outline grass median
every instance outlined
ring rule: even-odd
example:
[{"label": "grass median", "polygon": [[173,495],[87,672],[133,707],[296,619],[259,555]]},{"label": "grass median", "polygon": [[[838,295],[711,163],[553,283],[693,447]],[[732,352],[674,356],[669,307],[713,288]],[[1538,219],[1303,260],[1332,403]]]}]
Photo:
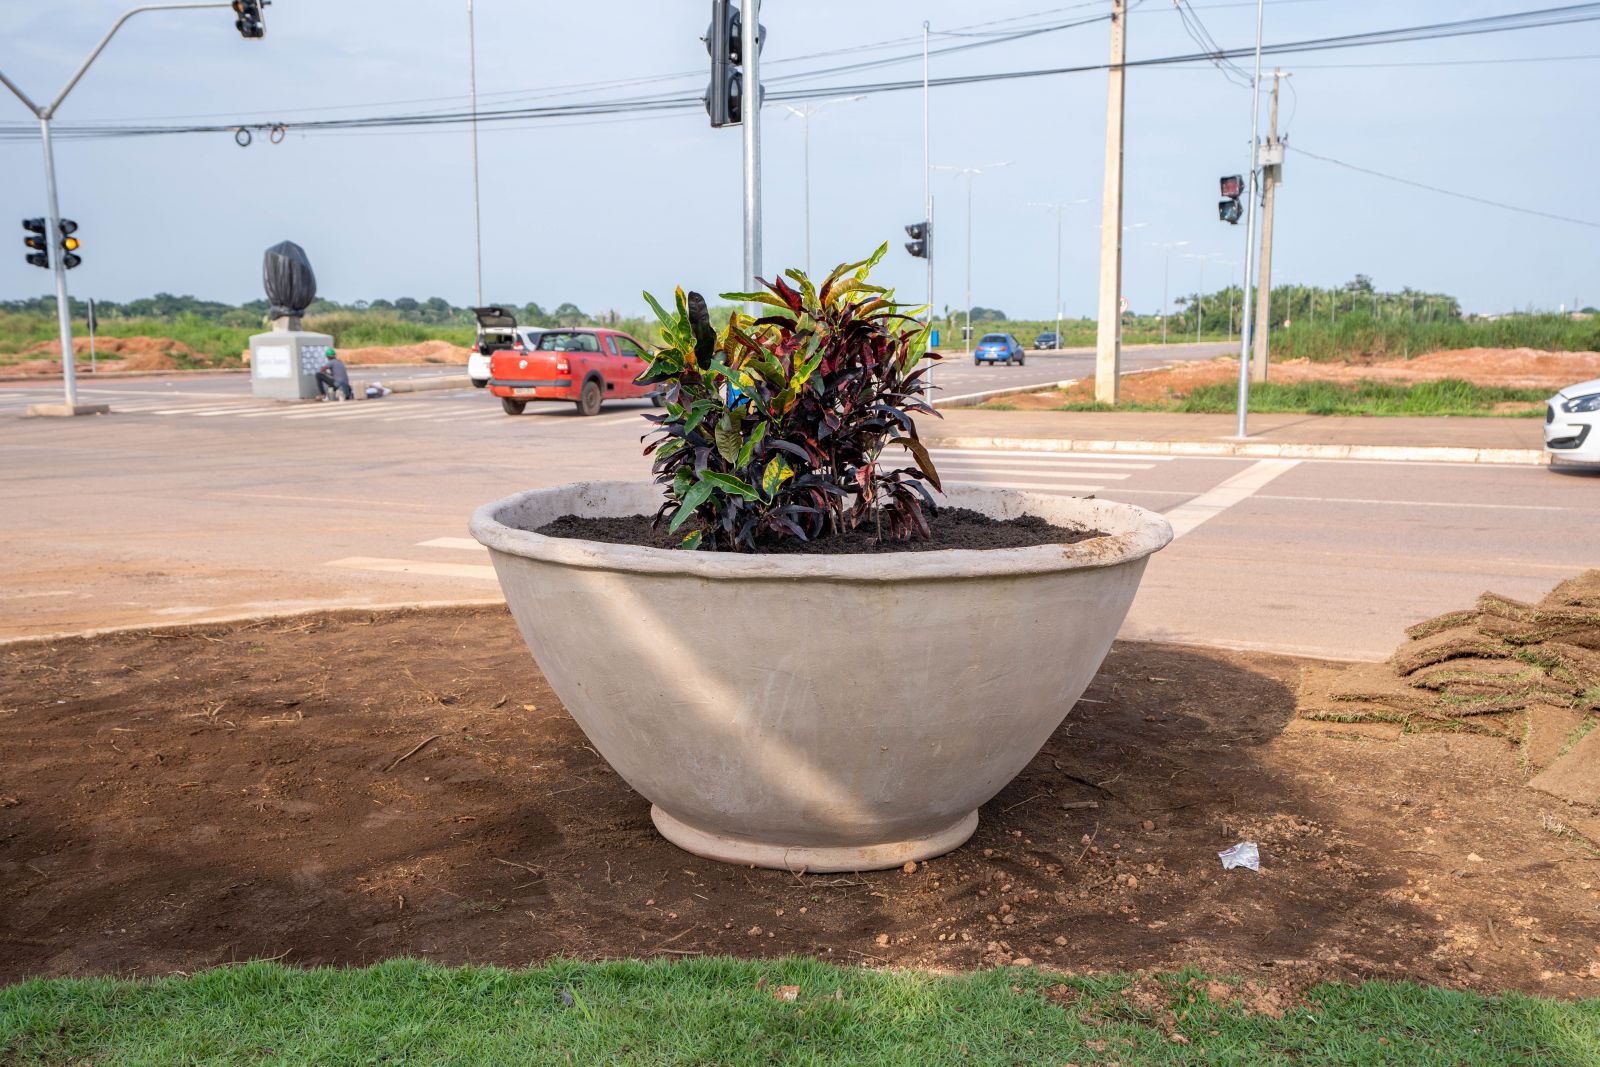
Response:
[{"label": "grass median", "polygon": [[[1353,382],[1315,381],[1251,384],[1248,409],[1254,413],[1293,413],[1315,415],[1420,416],[1483,416],[1542,417],[1549,390],[1477,385],[1459,378],[1407,384],[1373,380]],[[1237,386],[1232,382],[1198,385],[1181,394],[1169,394],[1163,402],[1108,405],[1089,402],[1067,402],[1053,409],[1064,411],[1148,411],[1217,414],[1237,411]],[[984,406],[996,410],[1015,410],[1019,406],[999,400]]]},{"label": "grass median", "polygon": [[1398,983],[1314,986],[1297,995],[1186,973],[1161,977],[1060,978],[1028,967],[952,975],[840,968],[802,957],[762,962],[702,958],[676,962],[552,962],[524,972],[396,960],[361,969],[298,970],[263,961],[156,980],[39,979],[0,989],[0,1061],[8,1066],[91,1062],[97,1065],[203,1063],[651,1064],[910,1064],[1119,1063],[1126,1066],[1191,1064],[1584,1064],[1600,1062],[1600,1000],[1561,1002],[1515,994],[1491,996]]}]

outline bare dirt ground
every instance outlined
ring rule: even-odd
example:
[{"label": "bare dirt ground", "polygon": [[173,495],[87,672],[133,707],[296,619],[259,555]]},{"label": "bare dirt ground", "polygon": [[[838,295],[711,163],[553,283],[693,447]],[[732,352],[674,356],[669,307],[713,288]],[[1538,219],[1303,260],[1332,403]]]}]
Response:
[{"label": "bare dirt ground", "polygon": [[[1314,362],[1303,359],[1272,362],[1270,375],[1275,382],[1331,381],[1346,383],[1367,380],[1406,383],[1458,378],[1480,385],[1556,390],[1575,383],[1600,376],[1600,352],[1549,352],[1530,349],[1489,349],[1477,348],[1432,353],[1411,359],[1376,360],[1365,359],[1342,362]],[[1124,375],[1119,393],[1124,403],[1160,403],[1200,386],[1237,381],[1238,358],[1225,357],[1213,360],[1188,363],[1148,373]],[[1006,397],[1004,405],[1028,410],[1047,410],[1069,403],[1088,403],[1094,401],[1092,377],[1065,389]]]},{"label": "bare dirt ground", "polygon": [[470,354],[470,350],[438,339],[409,345],[339,349],[340,358],[350,365],[411,364],[431,363],[452,364],[465,364]]},{"label": "bare dirt ground", "polygon": [[[178,369],[180,356],[201,365],[210,362],[208,358],[182,342],[162,337],[138,337],[124,338],[98,337],[93,345],[98,359],[109,365],[102,369],[126,371],[153,371]],[[47,376],[58,376],[62,373],[60,341],[38,343],[24,350],[17,362],[5,364],[4,369],[7,374]],[[90,358],[90,345],[88,337],[74,337],[73,347],[75,355],[85,364]]]},{"label": "bare dirt ground", "polygon": [[[326,616],[14,645],[0,652],[0,982],[36,975],[173,973],[258,956],[302,964],[361,964],[399,955],[518,965],[565,953],[584,958],[805,953],[843,962],[954,969],[1023,961],[1077,971],[1196,966],[1293,987],[1323,978],[1408,977],[1448,986],[1592,996],[1600,992],[1600,852],[1553,827],[1573,812],[1528,788],[1504,739],[1428,733],[1384,742],[1336,725],[1291,722],[1303,660],[1169,646],[1121,644],[1040,755],[984,809],[977,836],[957,852],[907,870],[822,877],[720,865],[681,852],[653,833],[646,801],[623,784],[584,739],[540,675],[501,608]],[[1242,839],[1260,842],[1263,870],[1222,871],[1216,852]]]}]

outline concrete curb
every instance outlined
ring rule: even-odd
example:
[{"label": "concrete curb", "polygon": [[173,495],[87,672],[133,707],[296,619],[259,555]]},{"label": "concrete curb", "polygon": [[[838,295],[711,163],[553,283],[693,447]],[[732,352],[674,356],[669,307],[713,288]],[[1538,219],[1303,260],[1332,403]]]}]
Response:
[{"label": "concrete curb", "polygon": [[977,407],[988,401],[1002,397],[1040,392],[1067,388],[1081,379],[1070,379],[1060,381],[1008,387],[961,395],[949,398],[936,398],[934,402],[935,408],[960,408]]},{"label": "concrete curb", "polygon": [[1028,438],[951,436],[922,438],[927,447],[1049,452],[1115,453],[1204,457],[1286,458],[1321,460],[1346,460],[1544,466],[1550,462],[1543,450],[1446,446],[1348,445],[1226,440],[1194,441],[1087,440],[1060,438]]},{"label": "concrete curb", "polygon": [[505,606],[504,598],[476,598],[459,600],[393,602],[368,605],[332,604],[326,607],[299,607],[283,610],[231,615],[198,621],[175,623],[146,623],[0,638],[0,648],[36,643],[92,638],[144,632],[169,634],[189,632],[217,627],[294,618],[309,615],[332,615],[336,616],[434,611],[448,609],[473,609]]},{"label": "concrete curb", "polygon": [[[1059,389],[1066,389],[1086,379],[1080,377],[1052,382],[1009,387],[969,394],[963,394],[956,397],[934,401],[934,407],[959,408],[977,407],[988,401],[1006,396],[1021,395]],[[1170,362],[1165,364],[1125,371],[1120,375],[1124,378],[1171,369],[1181,364]]]},{"label": "concrete curb", "polygon": [[[434,377],[395,380],[387,384],[387,388],[396,393],[472,388],[472,380],[463,372],[461,376],[445,375]],[[352,390],[360,394],[369,382],[364,380],[359,382],[352,381]],[[375,378],[371,381],[381,381],[382,379]]]}]

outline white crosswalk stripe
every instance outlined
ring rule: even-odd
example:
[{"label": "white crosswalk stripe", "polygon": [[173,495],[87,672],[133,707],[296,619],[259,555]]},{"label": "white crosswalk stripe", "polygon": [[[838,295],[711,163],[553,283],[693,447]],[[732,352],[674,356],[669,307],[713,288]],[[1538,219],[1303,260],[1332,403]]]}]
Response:
[{"label": "white crosswalk stripe", "polygon": [[[392,574],[415,575],[488,581],[496,581],[496,575],[493,566],[480,562],[469,563],[445,559],[433,552],[425,559],[408,559],[385,557],[353,556],[328,561],[323,565],[342,569]],[[465,552],[481,560],[488,551],[474,539],[458,537],[439,537],[417,543],[413,548],[424,549],[442,549],[452,552]]]},{"label": "white crosswalk stripe", "polygon": [[1174,457],[1040,452],[1009,450],[953,449],[931,449],[933,461],[944,479],[953,482],[967,482],[1021,490],[1078,494],[1096,493],[1141,471],[1151,470]]}]

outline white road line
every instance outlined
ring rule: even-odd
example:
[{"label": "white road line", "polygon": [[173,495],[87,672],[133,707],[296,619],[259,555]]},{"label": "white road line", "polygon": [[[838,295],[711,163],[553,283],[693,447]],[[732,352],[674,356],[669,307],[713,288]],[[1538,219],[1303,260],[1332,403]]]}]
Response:
[{"label": "white road line", "polygon": [[149,409],[149,413],[166,416],[201,413],[202,412],[214,412],[245,410],[233,406],[221,408],[217,408],[209,406],[199,406],[189,405],[181,407],[162,407],[158,409]]},{"label": "white road line", "polygon": [[1097,484],[1077,484],[1053,482],[1033,482],[1029,481],[977,479],[975,483],[986,486],[1000,488],[1068,492],[1095,492],[1107,487]]},{"label": "white road line", "polygon": [[1253,495],[1270,482],[1299,464],[1299,459],[1263,459],[1220,483],[1212,489],[1163,514],[1173,527],[1175,538],[1185,535],[1212,518]]},{"label": "white road line", "polygon": [[261,410],[263,405],[259,403],[218,409],[193,409],[182,413],[203,417],[213,417],[221,415],[233,415],[245,412]]},{"label": "white road line", "polygon": [[1266,500],[1367,505],[1385,505],[1403,507],[1427,507],[1514,510],[1549,512],[1594,512],[1600,509],[1576,507],[1490,503],[1390,500],[1371,498],[1348,498],[1260,494],[1257,499]]},{"label": "white road line", "polygon": [[1019,475],[1038,476],[1077,476],[1118,480],[1132,477],[1132,472],[1079,469],[1075,465],[1065,465],[1058,467],[1032,467],[995,464],[969,465],[937,463],[939,471],[968,475],[992,473],[1002,477]]},{"label": "white road line", "polygon": [[299,413],[287,416],[285,420],[322,419],[337,419],[341,420],[362,417],[369,417],[383,414],[385,410],[379,406],[374,406],[370,408],[357,408],[350,410],[321,410]]},{"label": "white road line", "polygon": [[265,416],[286,416],[306,413],[303,407],[293,402],[282,402],[282,406],[276,406],[259,411],[240,414],[238,418],[257,418]]},{"label": "white road line", "polygon": [[441,537],[417,543],[416,547],[442,548],[476,551],[488,551],[484,546],[472,538],[452,537]]},{"label": "white road line", "polygon": [[413,574],[494,581],[497,577],[493,566],[450,563],[423,563],[400,559],[373,557],[348,557],[343,559],[329,561],[324,565],[348,569],[379,572]]},{"label": "white road line", "polygon": [[1018,469],[1092,468],[1114,470],[1137,470],[1154,469],[1155,463],[1138,463],[1114,462],[1068,458],[1039,458],[1005,457],[995,458],[964,455],[943,455],[935,450],[932,454],[940,465],[972,465],[1002,467]]},{"label": "white road line", "polygon": [[1016,450],[952,447],[934,447],[929,450],[936,456],[943,454],[1046,459],[1060,459],[1064,458],[1126,463],[1130,462],[1147,463],[1170,462],[1180,457],[1169,455],[1130,453],[1104,453],[1072,451]]}]

